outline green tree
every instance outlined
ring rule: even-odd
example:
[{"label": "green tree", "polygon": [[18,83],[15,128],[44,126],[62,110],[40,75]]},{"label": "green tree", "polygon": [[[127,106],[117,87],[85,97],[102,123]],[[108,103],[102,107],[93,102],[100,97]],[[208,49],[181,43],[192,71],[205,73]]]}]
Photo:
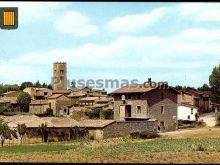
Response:
[{"label": "green tree", "polygon": [[23,143],[23,136],[25,135],[26,131],[26,125],[24,124],[18,124],[18,128],[17,126],[18,130],[18,134],[19,133],[21,140],[20,138],[21,141],[19,142]]},{"label": "green tree", "polygon": [[21,111],[24,112],[22,111],[27,112],[29,111],[29,105],[31,101],[31,97],[28,93],[24,92],[21,92],[17,98],[17,102],[19,106]]},{"label": "green tree", "polygon": [[33,83],[31,82],[23,82],[22,84],[21,82],[20,89],[21,90],[22,90],[26,88],[27,87],[33,87]]},{"label": "green tree", "polygon": [[219,66],[215,66],[212,71],[211,75],[209,77],[209,83],[211,88],[212,94],[212,100],[215,102],[220,104],[220,63]]},{"label": "green tree", "polygon": [[174,87],[176,90],[182,90],[184,88],[182,86],[178,85]]},{"label": "green tree", "polygon": [[39,124],[38,130],[41,135],[42,139],[42,142],[47,142],[48,140],[48,134],[47,123],[44,124],[43,122],[40,126]]},{"label": "green tree", "polygon": [[43,86],[41,84],[38,79],[37,81],[34,85],[34,87],[35,87],[39,88]]},{"label": "green tree", "polygon": [[6,139],[12,140],[13,137],[17,139],[18,137],[17,138],[17,134],[16,130],[11,130],[9,126],[8,127],[8,123],[4,122],[1,118],[0,123],[0,134],[1,144],[2,148]]},{"label": "green tree", "polygon": [[198,90],[203,91],[210,91],[211,90],[209,86],[210,85],[204,84],[203,85],[203,86],[198,88]]},{"label": "green tree", "polygon": [[51,84],[48,84],[47,88],[49,89],[53,89]]},{"label": "green tree", "polygon": [[4,112],[12,112],[13,108],[13,106],[9,103],[4,103],[6,104],[1,104],[0,107],[0,115],[4,115]]}]

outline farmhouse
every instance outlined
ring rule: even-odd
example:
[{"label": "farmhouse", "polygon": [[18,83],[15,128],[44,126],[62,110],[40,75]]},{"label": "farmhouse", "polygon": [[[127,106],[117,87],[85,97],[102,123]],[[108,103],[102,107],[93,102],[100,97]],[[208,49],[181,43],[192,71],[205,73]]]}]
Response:
[{"label": "farmhouse", "polygon": [[119,137],[123,137],[128,136],[132,133],[134,132],[153,131],[157,131],[158,123],[159,122],[155,119],[149,119],[149,120],[129,121],[125,121],[105,120],[83,120],[79,122],[79,127],[88,129],[89,133],[89,138],[92,139],[101,139]]},{"label": "farmhouse", "polygon": [[[0,118],[9,123],[9,124],[13,129],[17,129],[18,124],[25,124],[26,126],[26,132],[23,141],[25,143],[35,143],[42,142],[42,133],[40,127],[41,124],[46,124],[45,132],[44,137],[45,135],[45,142],[48,141],[64,141],[73,140],[75,137],[74,128],[78,127],[79,123],[76,121],[70,118],[52,117],[38,117],[35,115],[15,115],[13,116],[0,116]],[[19,139],[13,139],[14,144],[15,143],[20,143],[20,136]]]},{"label": "farmhouse", "polygon": [[[163,131],[171,131],[177,129],[177,97],[179,93],[178,91],[171,87],[163,85],[162,86],[158,86],[154,88],[149,86],[145,86],[142,84],[137,85],[129,85],[116,90],[111,93],[114,98],[114,119],[118,121],[122,121],[128,118],[147,118],[145,119],[153,118],[157,119],[159,123],[158,130]],[[149,79],[149,83],[151,83],[151,79]]]},{"label": "farmhouse", "polygon": [[198,108],[190,104],[184,103],[180,103],[182,104],[178,104],[178,106],[177,119],[180,120],[196,121],[196,115],[198,112]]}]

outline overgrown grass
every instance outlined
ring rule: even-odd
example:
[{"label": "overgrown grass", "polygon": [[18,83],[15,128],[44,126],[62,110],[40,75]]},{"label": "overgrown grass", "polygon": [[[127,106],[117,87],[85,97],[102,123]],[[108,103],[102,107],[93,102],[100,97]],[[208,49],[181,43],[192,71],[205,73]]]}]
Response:
[{"label": "overgrown grass", "polygon": [[96,146],[83,145],[87,142],[75,143],[54,143],[42,144],[26,145],[22,145],[6,146],[0,149],[0,154],[3,153],[25,153],[42,152],[61,151],[78,152],[86,154],[98,154],[107,153],[114,154],[130,152],[152,153],[153,152],[167,152],[187,151],[191,150],[194,151],[198,150],[201,151],[200,149],[211,151],[216,151],[220,150],[220,139],[216,139],[213,138],[209,139],[161,139],[136,141],[124,142],[118,144],[106,145],[95,147]]},{"label": "overgrown grass", "polygon": [[35,144],[28,144],[5,146],[2,148],[0,148],[0,161],[37,162],[81,162],[104,163],[108,162],[113,163],[125,163],[134,162],[139,163],[150,162],[171,163],[169,162],[196,163],[194,162],[202,163],[200,162],[207,163],[220,162],[219,151],[220,153],[220,138],[196,138],[174,139],[163,137],[165,138],[151,139],[146,139],[148,140],[141,139],[119,138],[109,139],[98,141],[91,141],[59,142]]}]

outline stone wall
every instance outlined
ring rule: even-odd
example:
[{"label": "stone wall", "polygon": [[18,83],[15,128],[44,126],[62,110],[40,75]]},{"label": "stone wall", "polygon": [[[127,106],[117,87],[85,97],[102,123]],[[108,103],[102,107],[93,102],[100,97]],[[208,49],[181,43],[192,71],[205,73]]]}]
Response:
[{"label": "stone wall", "polygon": [[[131,106],[131,117],[148,117],[148,109],[147,100],[126,100],[126,104],[132,105]],[[122,101],[120,100],[116,101],[114,101],[114,120],[118,120],[120,119],[120,115],[119,108],[120,110],[120,105],[124,105]],[[141,113],[138,113],[137,108],[137,106],[141,106]]]},{"label": "stone wall", "polygon": [[148,121],[144,120],[146,121],[117,121],[105,127],[104,126],[103,133],[103,138],[121,137],[129,136],[132,132],[139,132],[151,130],[155,130],[156,131],[158,126],[158,122],[156,121]]}]

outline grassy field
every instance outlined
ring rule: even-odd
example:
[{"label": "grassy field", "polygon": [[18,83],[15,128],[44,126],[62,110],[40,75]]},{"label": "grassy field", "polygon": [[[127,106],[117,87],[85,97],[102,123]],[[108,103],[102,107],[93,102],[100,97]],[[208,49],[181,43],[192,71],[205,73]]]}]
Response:
[{"label": "grassy field", "polygon": [[[190,137],[190,130],[187,134],[189,135],[179,139],[176,134],[174,138],[171,132],[169,135],[165,134],[161,138],[150,140],[134,140],[127,138],[108,139],[100,141],[82,142],[54,143],[27,145],[22,145],[6,146],[0,149],[0,161],[32,162],[70,162],[113,163],[152,163],[160,162],[161,163],[220,163],[220,136],[216,135],[216,132],[220,132],[220,128],[217,128],[210,130],[208,128],[197,131],[197,137],[201,131],[206,137],[201,136],[196,138]],[[196,130],[191,130],[192,134]],[[180,131],[178,136],[181,136]]]}]

